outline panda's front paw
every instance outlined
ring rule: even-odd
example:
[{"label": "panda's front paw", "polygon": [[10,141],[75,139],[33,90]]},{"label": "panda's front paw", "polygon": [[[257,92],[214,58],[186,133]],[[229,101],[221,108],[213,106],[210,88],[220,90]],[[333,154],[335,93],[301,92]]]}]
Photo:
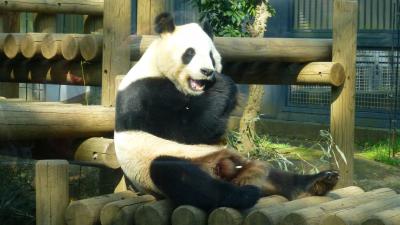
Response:
[{"label": "panda's front paw", "polygon": [[312,183],[308,186],[308,192],[313,195],[324,195],[328,192],[334,188],[337,183],[339,178],[339,174],[338,171],[334,170],[327,170],[319,173],[315,175],[315,178]]},{"label": "panda's front paw", "polygon": [[247,186],[238,187],[234,186],[234,187],[229,194],[228,192],[226,196],[224,196],[224,197],[220,203],[220,207],[229,207],[239,209],[245,209],[253,207],[261,197],[261,190],[255,186],[249,185],[245,185]]}]

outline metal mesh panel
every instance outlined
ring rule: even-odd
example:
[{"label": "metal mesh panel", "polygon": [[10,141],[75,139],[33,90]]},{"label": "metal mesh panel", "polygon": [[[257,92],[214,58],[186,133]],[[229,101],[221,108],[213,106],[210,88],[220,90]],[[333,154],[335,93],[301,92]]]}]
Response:
[{"label": "metal mesh panel", "polygon": [[[390,108],[394,102],[395,76],[390,64],[390,51],[380,50],[357,50],[356,81],[356,105],[357,109],[368,110],[390,110]],[[288,102],[288,106],[316,106],[327,107],[330,103],[330,87],[308,86],[293,86],[295,85],[289,87]]]}]

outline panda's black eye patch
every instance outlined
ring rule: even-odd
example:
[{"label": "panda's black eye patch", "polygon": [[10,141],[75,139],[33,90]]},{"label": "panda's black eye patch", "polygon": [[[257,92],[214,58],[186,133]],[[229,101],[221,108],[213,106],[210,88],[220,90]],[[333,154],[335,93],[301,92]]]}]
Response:
[{"label": "panda's black eye patch", "polygon": [[192,59],[195,55],[196,53],[194,49],[193,48],[190,48],[186,49],[186,50],[182,56],[182,60],[183,64],[187,65],[188,64],[189,64]]}]

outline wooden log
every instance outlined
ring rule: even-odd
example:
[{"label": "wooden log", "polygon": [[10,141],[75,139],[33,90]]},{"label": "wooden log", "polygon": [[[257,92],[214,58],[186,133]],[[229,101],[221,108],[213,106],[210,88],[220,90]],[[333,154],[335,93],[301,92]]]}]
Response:
[{"label": "wooden log", "polygon": [[[36,83],[59,84],[73,85],[96,86],[101,86],[101,69],[99,64],[86,63],[73,61],[73,62],[62,60],[51,62],[47,60],[40,59],[34,60],[19,60],[12,63],[5,61],[4,63],[0,63],[0,71],[2,67],[5,73],[0,75],[0,82],[14,82],[18,83],[22,82],[27,83]],[[10,66],[13,69],[11,74],[9,70]]]},{"label": "wooden log", "polygon": [[112,1],[105,1],[104,8],[103,24],[104,34],[102,69],[102,96],[101,100],[103,106],[113,106],[115,103],[115,76],[122,74],[126,74],[130,68],[129,49],[129,39],[131,24],[131,0],[119,0],[117,5]]},{"label": "wooden log", "polygon": [[333,213],[346,209],[350,209],[359,205],[367,203],[375,200],[382,199],[387,199],[392,198],[396,196],[396,192],[388,188],[382,188],[360,194],[355,196],[324,203],[317,206],[311,207],[306,208],[298,210],[287,215],[281,222],[282,225],[289,225],[293,224],[304,225],[316,225],[321,224],[322,219],[326,216]]},{"label": "wooden log", "polygon": [[[242,62],[249,61],[287,62],[300,63],[306,62],[331,61],[332,44],[332,40],[330,39],[282,38],[254,38],[220,37],[215,37],[214,40],[216,47],[224,60],[229,61],[238,61]],[[131,52],[131,59],[137,61],[151,43],[158,36],[141,35],[143,36],[131,36],[132,41],[130,46]]]},{"label": "wooden log", "polygon": [[68,205],[69,201],[69,163],[65,160],[41,160],[36,163],[35,172],[36,200],[36,224],[47,225],[64,225],[64,214]]},{"label": "wooden log", "polygon": [[399,225],[400,223],[400,207],[396,207],[398,208],[395,208],[383,211],[378,213],[374,213],[371,217],[361,224],[364,225]]},{"label": "wooden log", "polygon": [[209,215],[208,224],[211,225],[227,224],[232,225],[241,225],[243,221],[243,217],[241,213],[237,210],[232,208],[225,207],[221,207],[211,211],[213,212]]},{"label": "wooden log", "polygon": [[85,15],[84,18],[84,32],[85,34],[96,33],[102,33],[103,31],[103,17],[101,16],[95,16]]},{"label": "wooden log", "polygon": [[41,57],[41,46],[43,39],[44,38],[46,34],[44,33],[28,33],[22,38],[20,46],[22,55],[26,58],[30,59],[40,55]]},{"label": "wooden log", "polygon": [[103,36],[99,34],[94,34],[92,35],[85,35],[87,36],[81,38],[79,46],[80,46],[80,53],[83,58],[87,61],[97,61],[101,60],[102,54],[103,40]]},{"label": "wooden log", "polygon": [[2,115],[0,122],[0,141],[13,140],[30,140],[48,138],[63,138],[103,136],[111,134],[114,129],[115,112],[113,108],[97,106],[90,106],[62,104],[52,105],[48,104],[14,103],[1,103],[0,108]]},{"label": "wooden log", "polygon": [[225,63],[224,66],[223,73],[232,77],[236,83],[259,84],[275,84],[298,85],[307,84],[341,86],[344,82],[345,76],[343,68],[339,63],[325,62],[314,62],[306,64],[286,63],[275,63],[254,62],[250,63]]},{"label": "wooden log", "polygon": [[24,34],[18,33],[9,33],[11,34],[7,34],[4,40],[4,42],[3,51],[7,58],[11,59],[15,58],[20,55],[21,51],[20,44],[21,46],[21,41],[24,36]]},{"label": "wooden log", "polygon": [[61,45],[61,53],[64,59],[71,61],[72,60],[76,60],[81,59],[80,49],[80,45],[79,45],[81,38],[85,36],[86,35],[80,34],[67,34],[62,38]]},{"label": "wooden log", "polygon": [[171,221],[172,225],[206,225],[207,223],[207,213],[201,209],[198,208],[193,206],[188,205],[184,205],[175,209],[172,214]]},{"label": "wooden log", "polygon": [[47,12],[43,12],[45,13],[39,13],[34,16],[33,21],[33,26],[34,32],[49,33],[55,33],[56,31],[57,15],[53,13]]},{"label": "wooden log", "polygon": [[[338,167],[336,165],[335,159],[332,159],[332,166],[339,171],[340,175],[339,181],[336,187],[345,187],[353,184],[353,166],[354,144],[355,116],[355,91],[356,69],[357,30],[357,18],[358,8],[357,1],[339,0],[334,0],[333,21],[333,57],[332,61],[342,64],[345,72],[346,79],[343,85],[339,87],[332,87],[331,92],[330,131],[334,142],[340,149],[346,158],[345,162],[341,157],[337,157]],[[338,151],[334,155],[339,156]]]},{"label": "wooden log", "polygon": [[65,37],[65,34],[47,34],[43,39],[41,47],[41,52],[44,58],[45,58],[49,60],[60,59],[61,57],[61,42],[63,37]]},{"label": "wooden log", "polygon": [[151,203],[149,203],[139,207],[136,211],[135,214],[135,225],[168,225],[170,222],[170,217],[173,211],[173,205],[171,201],[167,200],[160,200],[162,201],[158,201]]},{"label": "wooden log", "polygon": [[97,165],[101,165],[109,168],[116,169],[120,167],[116,157],[113,139],[101,138],[89,138],[79,145],[77,150],[74,155],[74,159],[78,161],[82,161],[86,163]]},{"label": "wooden log", "polygon": [[351,196],[364,193],[364,191],[357,187],[352,186],[350,187],[336,190],[331,192],[326,196],[318,197],[320,196],[315,196],[303,198],[284,203],[271,205],[267,207],[259,208],[250,212],[244,221],[244,225],[261,225],[259,224],[268,225],[279,224],[280,221],[287,215],[293,211],[331,201],[335,199],[345,198]]},{"label": "wooden log", "polygon": [[270,206],[275,206],[288,201],[285,197],[277,195],[272,195],[274,196],[270,196],[262,198],[261,198],[253,208],[246,210],[245,210],[241,212],[235,209],[228,208],[222,207],[223,208],[218,208],[211,213],[209,217],[209,224],[212,225],[211,224],[215,225],[223,223],[228,225],[232,224],[242,224],[245,217],[249,214],[259,209],[266,208]]},{"label": "wooden log", "polygon": [[364,221],[372,214],[397,207],[400,207],[400,195],[390,198],[378,200],[373,201],[366,204],[363,204],[351,209],[345,210],[335,213],[328,215],[322,220],[322,224],[327,225],[361,225],[363,221]]},{"label": "wooden log", "polygon": [[65,213],[65,220],[68,225],[91,225],[100,224],[100,213],[102,208],[107,204],[111,202],[137,197],[136,193],[129,191],[125,191],[127,192],[122,192],[111,194],[99,196],[92,198],[76,201],[72,202],[68,207]]},{"label": "wooden log", "polygon": [[105,205],[101,211],[100,220],[102,225],[129,225],[134,224],[134,217],[135,213],[139,207],[146,203],[150,202],[155,201],[154,197],[150,195],[145,195],[123,200],[112,202]]},{"label": "wooden log", "polygon": [[77,14],[100,15],[103,13],[104,4],[104,0],[87,0],[83,1],[79,0],[65,0],[61,1],[53,0],[31,0],[27,1],[23,0],[8,0],[0,2],[0,11],[7,11],[28,12],[47,13],[51,13],[58,14],[56,13],[65,14]]}]

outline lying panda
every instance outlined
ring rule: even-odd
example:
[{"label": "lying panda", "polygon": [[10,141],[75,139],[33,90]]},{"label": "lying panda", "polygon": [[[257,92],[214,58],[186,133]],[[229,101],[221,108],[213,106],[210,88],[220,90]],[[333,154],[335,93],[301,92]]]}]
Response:
[{"label": "lying panda", "polygon": [[161,36],[151,44],[141,58],[122,80],[117,93],[116,109],[115,145],[117,157],[126,176],[132,181],[148,191],[166,196],[178,205],[189,204],[207,210],[222,206],[243,209],[252,207],[261,196],[279,194],[291,199],[309,195],[323,195],[334,187],[338,178],[337,171],[326,171],[313,175],[298,175],[276,170],[262,162],[249,160],[219,144],[222,136],[224,135],[229,115],[236,105],[237,88],[229,77],[221,74],[221,58],[212,41],[212,33],[195,23],[176,26],[170,13],[162,13],[156,19],[156,32]]}]

